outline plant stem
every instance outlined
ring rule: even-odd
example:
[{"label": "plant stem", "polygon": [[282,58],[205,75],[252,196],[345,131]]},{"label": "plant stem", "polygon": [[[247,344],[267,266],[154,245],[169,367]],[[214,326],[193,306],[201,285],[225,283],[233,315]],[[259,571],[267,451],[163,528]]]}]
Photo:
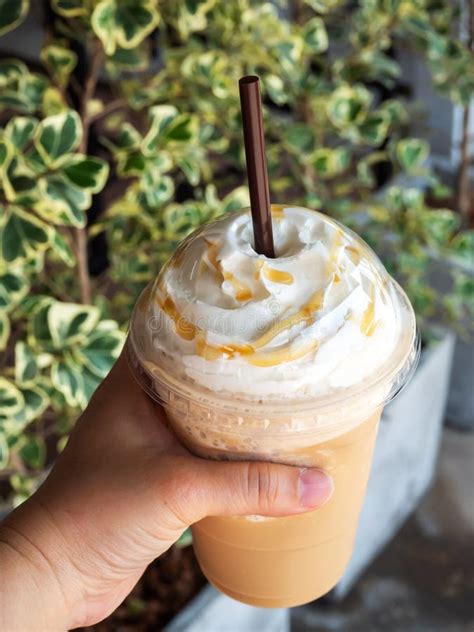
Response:
[{"label": "plant stem", "polygon": [[[463,109],[462,135],[461,146],[461,154],[458,177],[457,196],[457,208],[461,216],[463,225],[469,229],[474,222],[472,214],[472,208],[469,172],[470,161],[469,150],[470,106],[468,102]],[[468,3],[468,7],[466,9],[468,13],[468,49],[473,52],[474,10],[472,3]]]},{"label": "plant stem", "polygon": [[94,115],[90,118],[90,122],[93,123],[99,120],[113,112],[126,106],[126,100],[122,98],[118,98],[106,104],[101,111]]},{"label": "plant stem", "polygon": [[[87,153],[88,144],[91,119],[88,114],[87,110],[89,101],[94,95],[103,59],[103,50],[98,44],[94,49],[88,74],[85,81],[85,85],[81,100],[80,110],[80,114],[82,122],[83,132],[79,150],[83,154]],[[81,303],[90,305],[92,296],[88,262],[88,244],[87,227],[75,229],[75,239],[77,264],[79,279]]]},{"label": "plant stem", "polygon": [[470,190],[469,167],[469,121],[470,117],[469,106],[465,105],[463,111],[462,135],[461,148],[461,155],[458,178],[457,203],[457,207],[460,213],[464,227],[468,228],[471,222],[474,218],[471,217],[471,199]]}]

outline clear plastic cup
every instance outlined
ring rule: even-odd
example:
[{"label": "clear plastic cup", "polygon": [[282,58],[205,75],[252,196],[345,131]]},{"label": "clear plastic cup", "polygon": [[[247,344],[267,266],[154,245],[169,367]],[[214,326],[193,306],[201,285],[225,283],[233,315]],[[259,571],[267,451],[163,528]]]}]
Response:
[{"label": "clear plastic cup", "polygon": [[[174,359],[163,357],[160,362],[153,340],[167,334],[153,326],[153,304],[160,277],[142,293],[132,316],[127,347],[129,363],[138,381],[150,396],[164,406],[170,425],[178,438],[191,452],[203,458],[237,460],[263,460],[293,465],[322,468],[334,479],[334,492],[330,500],[318,510],[290,517],[272,518],[257,516],[224,518],[208,517],[193,526],[193,543],[199,563],[208,580],[224,593],[245,603],[266,607],[290,607],[316,599],[330,590],[341,577],[350,558],[370,468],[379,419],[384,405],[396,395],[406,383],[416,366],[419,353],[419,342],[413,310],[403,290],[385,273],[399,304],[400,314],[404,321],[399,340],[390,357],[368,378],[355,386],[310,398],[259,399],[213,392],[172,370]],[[175,261],[182,257],[185,248],[176,254]]]}]

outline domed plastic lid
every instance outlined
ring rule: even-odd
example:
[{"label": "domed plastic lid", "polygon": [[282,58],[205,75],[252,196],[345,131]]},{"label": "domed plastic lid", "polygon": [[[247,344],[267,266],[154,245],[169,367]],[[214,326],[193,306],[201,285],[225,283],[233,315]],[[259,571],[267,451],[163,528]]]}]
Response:
[{"label": "domed plastic lid", "polygon": [[129,353],[145,387],[155,382],[152,392],[156,395],[156,382],[193,397],[212,396],[217,406],[232,406],[232,402],[247,402],[250,407],[263,403],[291,408],[326,407],[370,396],[371,406],[382,405],[401,389],[416,365],[419,347],[413,310],[404,292],[389,275],[373,251],[354,233],[320,213],[299,207],[275,206],[271,207],[277,258],[268,259],[254,251],[250,211],[245,209],[202,227],[184,241],[137,303],[130,327]]}]

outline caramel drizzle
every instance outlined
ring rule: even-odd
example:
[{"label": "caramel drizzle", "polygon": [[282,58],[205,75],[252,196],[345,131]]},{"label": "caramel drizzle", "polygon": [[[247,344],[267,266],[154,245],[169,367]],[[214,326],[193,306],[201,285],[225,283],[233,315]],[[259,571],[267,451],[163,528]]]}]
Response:
[{"label": "caramel drizzle", "polygon": [[229,282],[233,287],[235,292],[235,296],[236,300],[242,302],[250,300],[253,296],[251,289],[240,282],[232,273],[228,272],[224,272],[223,275],[224,280]]},{"label": "caramel drizzle", "polygon": [[345,250],[349,253],[350,253],[349,256],[353,263],[356,265],[360,262],[361,256],[360,250],[358,248],[351,246],[346,246]]},{"label": "caramel drizzle", "polygon": [[301,358],[318,349],[319,343],[316,341],[311,341],[311,343],[298,349],[291,349],[286,345],[280,349],[263,353],[253,355],[247,359],[247,362],[255,366],[268,367],[278,365],[284,362],[290,362]]},{"label": "caramel drizzle", "polygon": [[335,278],[337,265],[337,258],[338,252],[343,243],[343,231],[338,227],[336,227],[336,234],[332,243],[329,253],[328,260],[325,267],[326,277],[328,278],[332,277]]},{"label": "caramel drizzle", "polygon": [[[211,362],[224,356],[230,358],[238,354],[243,357],[250,364],[263,367],[268,367],[295,360],[317,350],[319,343],[313,339],[309,344],[291,349],[291,342],[273,350],[265,352],[257,351],[269,343],[282,332],[302,322],[309,325],[315,322],[314,312],[322,308],[324,301],[324,289],[322,288],[313,294],[307,303],[296,313],[280,322],[273,325],[261,336],[250,344],[240,344],[230,343],[222,345],[214,345],[206,341],[205,332],[187,320],[181,315],[171,297],[167,295],[163,300],[157,297],[157,302],[165,314],[173,321],[177,335],[188,341],[195,340],[196,352],[199,356]],[[213,270],[222,278],[232,284],[236,293],[236,299],[240,301],[249,300],[252,296],[251,290],[243,284],[230,272],[223,272],[222,267],[217,258],[220,246],[205,239],[207,247],[207,254],[208,262]],[[257,259],[256,264],[255,279],[259,278],[262,271],[269,280],[278,283],[289,284],[293,283],[293,277],[290,273],[265,266],[265,262]],[[279,205],[272,205],[272,214],[283,217],[284,207]],[[338,235],[332,247],[332,251],[336,251],[340,244],[342,233],[338,228]],[[159,289],[164,293],[164,287],[160,284]],[[178,256],[182,256],[183,252],[178,252]],[[335,253],[332,257],[335,262]]]},{"label": "caramel drizzle", "polygon": [[162,301],[158,300],[159,305],[165,314],[167,314],[174,324],[176,333],[185,340],[191,341],[195,338],[197,331],[196,326],[182,317],[182,316],[177,309],[172,299],[168,296]]},{"label": "caramel drizzle", "polygon": [[375,321],[375,288],[376,287],[372,286],[369,304],[362,316],[360,325],[360,329],[363,334],[368,337],[372,336],[374,332],[381,322],[379,318],[379,320]]},{"label": "caramel drizzle", "polygon": [[284,217],[285,205],[272,204],[271,207],[271,214],[273,218],[277,220],[285,218]]},{"label": "caramel drizzle", "polygon": [[294,279],[292,274],[288,272],[265,266],[263,269],[264,276],[271,282],[289,285],[293,283]]},{"label": "caramel drizzle", "polygon": [[260,260],[262,259],[257,259],[255,262],[255,266],[254,279],[258,281],[260,278],[261,271],[264,265],[264,261]]},{"label": "caramel drizzle", "polygon": [[237,353],[243,356],[249,355],[254,353],[254,348],[250,345],[240,345],[232,343],[221,345],[213,345],[206,341],[204,333],[200,331],[196,340],[196,351],[199,356],[207,360],[212,361],[219,359],[223,356],[232,357]]},{"label": "caramel drizzle", "polygon": [[174,322],[177,335],[188,341],[196,340],[196,353],[205,359],[211,361],[217,360],[223,356],[230,358],[237,354],[243,356],[247,362],[256,366],[268,367],[301,358],[317,349],[318,341],[311,341],[308,345],[295,349],[291,349],[291,342],[272,351],[258,353],[258,350],[270,342],[283,331],[301,322],[311,324],[315,322],[314,311],[321,309],[324,301],[324,290],[320,288],[297,313],[270,327],[261,337],[249,344],[240,344],[230,343],[223,345],[214,345],[207,342],[203,331],[182,317],[171,298],[167,296],[164,300],[157,300],[161,308]]}]

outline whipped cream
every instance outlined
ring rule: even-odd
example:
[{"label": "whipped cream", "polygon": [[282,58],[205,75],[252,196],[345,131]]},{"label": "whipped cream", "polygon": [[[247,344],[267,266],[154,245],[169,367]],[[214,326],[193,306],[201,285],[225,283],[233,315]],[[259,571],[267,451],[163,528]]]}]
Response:
[{"label": "whipped cream", "polygon": [[256,398],[311,397],[357,384],[376,372],[392,354],[407,323],[392,280],[372,250],[356,235],[322,214],[304,208],[272,205],[272,213],[276,258],[271,260],[254,251],[251,216],[248,209],[230,215],[202,227],[183,243],[160,273],[150,295],[147,315],[153,347],[148,359],[172,373],[176,377],[198,384],[214,392]]}]

